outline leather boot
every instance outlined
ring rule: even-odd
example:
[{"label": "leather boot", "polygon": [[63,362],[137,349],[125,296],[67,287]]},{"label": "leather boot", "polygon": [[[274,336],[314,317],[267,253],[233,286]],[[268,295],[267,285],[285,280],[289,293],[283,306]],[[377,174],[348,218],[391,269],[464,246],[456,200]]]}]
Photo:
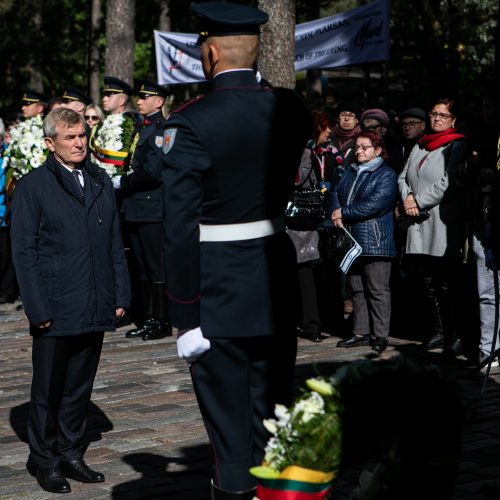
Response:
[{"label": "leather boot", "polygon": [[154,316],[157,324],[143,335],[143,340],[156,340],[172,335],[172,328],[168,321],[167,305],[167,301],[165,287],[165,283],[152,283],[153,294]]},{"label": "leather boot", "polygon": [[256,492],[256,488],[244,491],[227,491],[220,488],[215,485],[212,480],[211,482],[212,500],[253,500],[255,496]]},{"label": "leather boot", "polygon": [[144,314],[145,320],[140,327],[127,331],[125,336],[128,338],[136,338],[141,337],[156,326],[156,320],[154,319],[153,296],[153,289],[151,281],[148,279],[141,279],[141,292]]}]

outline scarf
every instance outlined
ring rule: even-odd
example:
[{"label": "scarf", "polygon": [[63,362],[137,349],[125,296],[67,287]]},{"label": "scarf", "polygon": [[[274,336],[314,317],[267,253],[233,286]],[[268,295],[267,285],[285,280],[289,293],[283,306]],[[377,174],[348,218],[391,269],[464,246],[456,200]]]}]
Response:
[{"label": "scarf", "polygon": [[357,134],[362,130],[357,124],[351,131],[347,131],[340,128],[336,122],[333,131],[333,135],[338,141],[341,151],[343,151],[346,145],[355,138]]},{"label": "scarf", "polygon": [[455,128],[450,128],[444,131],[430,134],[423,135],[418,141],[418,144],[422,147],[428,151],[433,151],[455,140],[459,139],[463,139],[466,137],[463,135],[455,132]]}]

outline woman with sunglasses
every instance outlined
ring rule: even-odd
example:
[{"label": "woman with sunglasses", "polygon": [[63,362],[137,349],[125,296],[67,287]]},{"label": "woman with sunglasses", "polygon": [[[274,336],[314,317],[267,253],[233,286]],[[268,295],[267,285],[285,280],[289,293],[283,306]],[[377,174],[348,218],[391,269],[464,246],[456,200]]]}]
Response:
[{"label": "woman with sunglasses", "polygon": [[98,124],[103,122],[105,118],[104,113],[98,105],[90,104],[86,106],[84,113],[84,118],[86,123],[91,129]]},{"label": "woman with sunglasses", "polygon": [[336,227],[347,226],[349,231],[362,248],[362,252],[350,268],[347,277],[353,296],[353,337],[339,341],[336,346],[346,348],[368,345],[377,353],[381,353],[387,348],[391,314],[391,300],[390,281],[392,261],[396,254],[393,213],[397,194],[397,176],[394,170],[384,161],[385,147],[382,137],[374,131],[365,131],[357,136],[354,148],[356,160],[344,174],[333,190],[331,219]]},{"label": "woman with sunglasses", "polygon": [[453,281],[457,279],[459,264],[464,242],[464,195],[462,187],[464,156],[466,148],[465,137],[455,131],[455,104],[452,100],[444,98],[436,101],[429,114],[431,133],[422,136],[412,150],[398,181],[400,194],[403,201],[405,214],[415,220],[407,229],[406,252],[415,274],[422,280],[428,313],[423,315],[431,318],[431,335],[423,341],[423,346],[429,350],[445,347],[445,354],[453,356],[460,353],[461,346],[457,336],[457,324],[456,314],[458,310],[455,304],[457,289]]}]

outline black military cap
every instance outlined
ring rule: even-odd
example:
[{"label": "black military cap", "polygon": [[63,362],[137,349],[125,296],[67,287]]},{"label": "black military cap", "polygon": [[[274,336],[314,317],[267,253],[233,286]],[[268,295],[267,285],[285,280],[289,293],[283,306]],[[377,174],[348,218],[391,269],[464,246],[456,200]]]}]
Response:
[{"label": "black military cap", "polygon": [[61,100],[65,103],[71,102],[73,101],[77,101],[81,102],[86,105],[90,104],[92,101],[89,96],[88,96],[82,91],[76,88],[71,86],[66,86],[64,90]]},{"label": "black military cap", "polygon": [[111,95],[119,93],[124,93],[130,96],[134,93],[132,87],[124,81],[114,77],[107,76],[104,79],[105,86],[103,91],[104,95]]},{"label": "black military cap", "polygon": [[23,95],[21,99],[23,105],[29,105],[35,103],[47,103],[47,99],[40,93],[31,89],[26,89],[23,91]]},{"label": "black military cap", "polygon": [[200,18],[200,28],[199,37],[196,43],[199,45],[210,36],[218,36],[237,35],[256,34],[260,34],[260,26],[268,21],[269,15],[262,10],[249,6],[229,3],[217,2],[205,2],[191,5],[191,10]]},{"label": "black military cap", "polygon": [[161,85],[144,79],[142,79],[137,81],[137,89],[136,94],[140,97],[138,98],[144,99],[150,96],[159,96],[165,99],[170,93],[167,87]]}]

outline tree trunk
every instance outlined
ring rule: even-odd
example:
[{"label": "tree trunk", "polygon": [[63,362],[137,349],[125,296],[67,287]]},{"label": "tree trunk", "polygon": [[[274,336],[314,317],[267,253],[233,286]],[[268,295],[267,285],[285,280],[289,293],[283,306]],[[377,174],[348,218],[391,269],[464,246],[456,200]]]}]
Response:
[{"label": "tree trunk", "polygon": [[105,72],[106,76],[113,76],[121,79],[132,85],[133,81],[134,64],[135,26],[135,0],[108,0],[107,5],[106,28],[106,41]]},{"label": "tree trunk", "polygon": [[159,31],[163,32],[167,31],[171,31],[170,8],[170,0],[159,0],[160,13],[158,27]]},{"label": "tree trunk", "polygon": [[[40,64],[41,56],[40,52],[42,44],[35,44],[31,53],[32,58],[28,66],[30,77],[30,87],[39,92],[43,93],[43,79]],[[42,0],[34,0],[32,4],[31,18],[33,23],[34,33],[42,33]]]},{"label": "tree trunk", "polygon": [[90,97],[94,103],[100,103],[100,88],[101,86],[99,69],[100,63],[99,39],[102,13],[101,10],[101,0],[92,0],[91,9],[90,43],[89,58],[89,81]]},{"label": "tree trunk", "polygon": [[295,88],[295,73],[294,66],[295,44],[295,16],[296,0],[259,0],[259,7],[270,15],[268,23],[263,26],[261,40],[261,49],[258,63],[259,69],[263,77],[273,85],[291,88]]}]

